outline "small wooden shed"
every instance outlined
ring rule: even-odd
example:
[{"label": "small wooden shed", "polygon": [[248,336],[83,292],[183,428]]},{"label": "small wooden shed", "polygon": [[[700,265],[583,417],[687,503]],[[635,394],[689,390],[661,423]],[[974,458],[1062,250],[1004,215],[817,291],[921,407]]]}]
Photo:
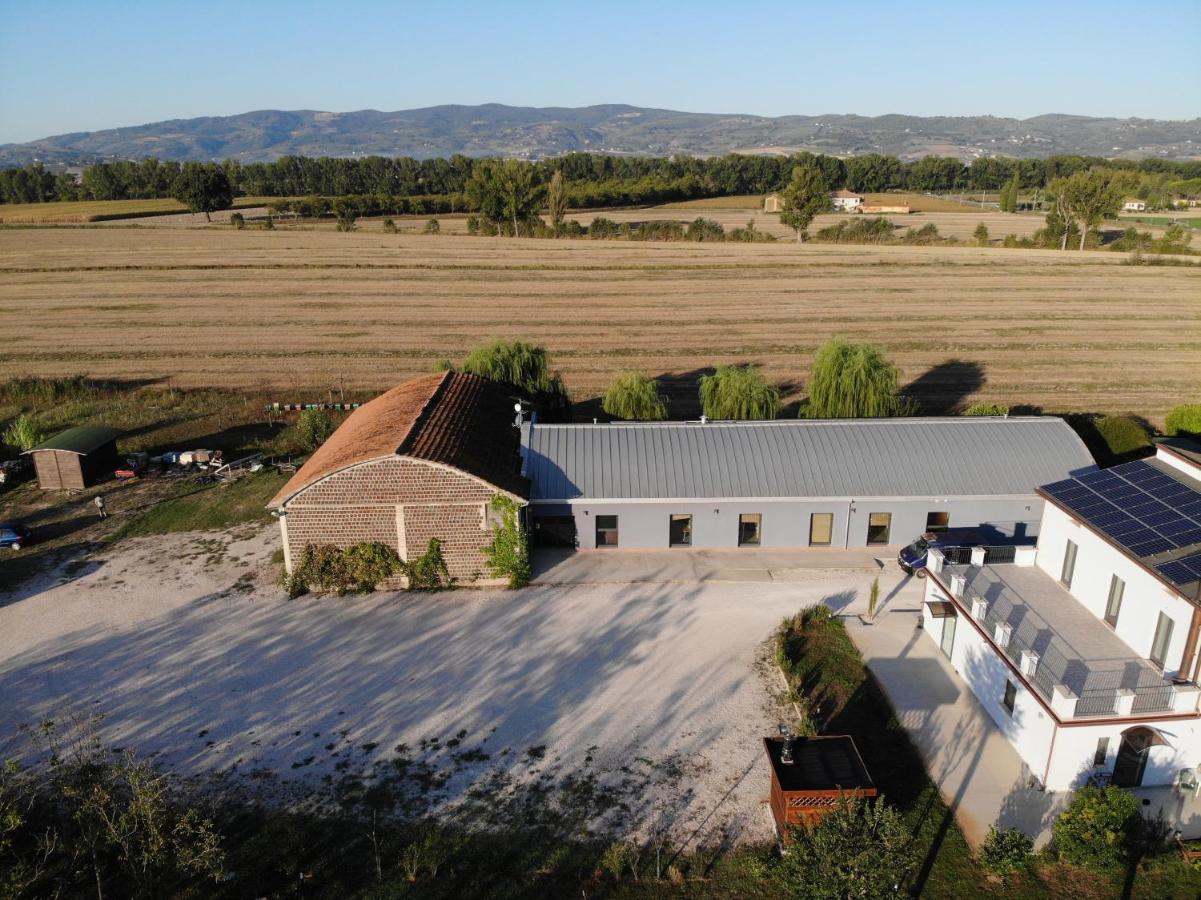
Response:
[{"label": "small wooden shed", "polygon": [[791,738],[793,763],[782,762],[785,739],[772,737],[763,739],[771,768],[770,802],[777,832],[783,838],[787,838],[788,826],[814,824],[835,808],[843,797],[871,798],[878,794],[851,736],[842,735]]},{"label": "small wooden shed", "polygon": [[115,441],[122,433],[115,429],[99,426],[78,426],[59,433],[25,453],[32,455],[40,488],[47,490],[80,490],[96,482],[116,469],[120,463]]},{"label": "small wooden shed", "polygon": [[785,205],[782,195],[778,193],[771,193],[764,198],[764,212],[771,213],[777,213],[783,211]]}]

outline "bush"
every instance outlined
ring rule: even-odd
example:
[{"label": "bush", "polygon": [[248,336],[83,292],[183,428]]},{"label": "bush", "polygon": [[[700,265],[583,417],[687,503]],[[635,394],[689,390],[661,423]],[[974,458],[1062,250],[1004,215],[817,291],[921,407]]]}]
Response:
[{"label": "bush", "polygon": [[1150,446],[1150,435],[1142,424],[1129,416],[1104,416],[1095,420],[1094,426],[1111,454],[1115,457],[1119,457],[1142,450]]},{"label": "bush", "polygon": [[725,237],[724,227],[714,220],[698,217],[688,224],[685,234],[685,238],[690,241],[702,242],[707,241],[722,241]]},{"label": "bush", "polygon": [[493,528],[492,540],[485,550],[489,571],[494,577],[507,578],[510,589],[516,589],[527,585],[532,573],[530,561],[527,535],[519,520],[519,505],[508,496],[497,494],[491,499],[490,506],[500,517],[500,523]]},{"label": "bush", "polygon": [[764,232],[758,230],[753,219],[744,227],[736,228],[727,234],[725,240],[732,242],[772,242],[776,241],[776,237],[770,233]]},{"label": "bush", "polygon": [[1001,404],[981,403],[970,406],[962,413],[966,416],[1007,416],[1010,411],[1009,406]]},{"label": "bush", "polygon": [[655,421],[667,419],[667,406],[665,398],[659,392],[659,383],[649,376],[638,372],[626,372],[620,374],[611,382],[602,399],[602,409],[608,414],[617,418],[632,421]]},{"label": "bush", "polygon": [[1140,828],[1139,801],[1133,794],[1112,785],[1105,788],[1085,787],[1076,792],[1069,806],[1055,821],[1053,827],[1053,842],[1060,859],[1075,866],[1096,870],[1108,869],[1125,864],[1130,844]]},{"label": "bush", "polygon": [[1017,828],[998,829],[994,826],[990,826],[988,834],[982,846],[980,859],[983,866],[990,871],[1003,876],[1014,873],[1024,867],[1033,849],[1033,841],[1023,832]]},{"label": "bush", "polygon": [[3,433],[3,442],[8,445],[22,452],[29,450],[41,443],[44,439],[44,434],[30,414],[20,414]]},{"label": "bush", "polygon": [[990,237],[989,230],[984,222],[979,222],[973,233],[973,237],[979,246],[985,247],[990,245]]},{"label": "bush", "polygon": [[619,236],[621,230],[619,225],[613,220],[602,217],[595,217],[588,227],[588,237],[594,239],[612,239]]},{"label": "bush", "polygon": [[778,415],[780,407],[780,392],[778,386],[767,382],[758,368],[752,365],[741,366],[726,365],[717,367],[715,374],[702,376],[699,380],[699,394],[703,414],[710,419],[721,420],[754,420],[773,419]]},{"label": "bush", "polygon": [[1170,436],[1196,436],[1201,437],[1201,403],[1176,406],[1168,413],[1165,420],[1165,433]]},{"label": "bush", "polygon": [[910,832],[898,812],[881,801],[863,802],[848,798],[810,827],[790,826],[788,852],[780,858],[774,873],[782,895],[793,898],[871,898],[893,896],[897,885],[906,877],[914,862]]},{"label": "bush", "polygon": [[450,587],[453,583],[441,548],[443,543],[437,538],[431,538],[424,553],[415,559],[401,565],[401,571],[407,576],[410,590],[418,590],[435,591]]},{"label": "bush", "polygon": [[937,227],[932,223],[928,223],[915,230],[910,228],[906,233],[902,239],[903,243],[917,245],[927,245],[939,242],[941,239]]},{"label": "bush", "polygon": [[311,452],[316,450],[335,431],[333,422],[327,414],[321,410],[315,409],[308,409],[301,412],[296,425],[297,436],[303,448]]},{"label": "bush", "polygon": [[431,218],[426,223],[423,229],[422,233],[427,235],[438,234],[440,233],[440,224],[437,218]]},{"label": "bush", "polygon": [[835,225],[820,229],[817,233],[815,239],[820,242],[839,243],[886,243],[892,240],[895,228],[890,221],[882,218],[859,218],[842,220]]},{"label": "bush", "polygon": [[230,224],[237,230],[241,230],[245,228],[245,220],[243,214],[236,212],[230,216]]},{"label": "bush", "polygon": [[382,229],[384,233],[391,234],[396,234],[398,230],[395,221],[391,218],[385,218],[382,224]]}]

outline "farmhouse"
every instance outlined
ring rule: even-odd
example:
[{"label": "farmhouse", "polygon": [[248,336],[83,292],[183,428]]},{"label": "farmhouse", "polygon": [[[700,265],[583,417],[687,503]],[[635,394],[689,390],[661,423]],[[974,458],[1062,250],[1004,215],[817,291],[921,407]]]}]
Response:
[{"label": "farmhouse", "polygon": [[1155,457],[1059,480],[1039,489],[1046,501],[1037,548],[1021,548],[1014,563],[985,564],[986,551],[976,550],[970,565],[952,564],[935,556],[926,588],[926,632],[939,646],[1037,778],[1049,790],[1068,790],[1089,782],[1133,788],[1158,788],[1168,819],[1174,815],[1170,787],[1201,762],[1201,715],[1198,711],[1198,653],[1201,630],[1201,456],[1163,444]]},{"label": "farmhouse", "polygon": [[44,490],[81,490],[95,483],[113,472],[120,463],[115,442],[122,432],[110,428],[95,426],[79,426],[63,431],[25,452],[32,456],[40,488]]},{"label": "farmhouse", "polygon": [[531,522],[536,543],[585,548],[739,548],[856,547],[907,543],[926,532],[951,527],[983,527],[1008,540],[1035,534],[1043,503],[1036,486],[1094,468],[1093,460],[1079,438],[1061,419],[1046,417],[961,417],[831,420],[523,425],[523,473],[531,482]]},{"label": "farmhouse", "polygon": [[519,473],[518,430],[514,421],[514,397],[503,387],[472,375],[448,372],[407,380],[354,411],[269,503],[279,517],[288,572],[307,544],[347,547],[360,542],[381,542],[395,549],[403,560],[422,555],[431,537],[441,539],[450,574],[461,580],[478,579],[485,570],[484,548],[490,541],[490,500],[499,493],[525,503],[529,486]]},{"label": "farmhouse", "polygon": [[1123,203],[1123,210],[1129,212],[1142,212],[1146,210],[1147,206],[1146,201],[1136,198],[1126,198]]},{"label": "farmhouse", "polygon": [[901,204],[888,205],[882,204],[864,204],[859,207],[859,211],[865,214],[899,214],[908,215],[911,210],[909,205]]},{"label": "farmhouse", "polygon": [[844,189],[841,189],[831,194],[831,201],[833,206],[836,210],[847,211],[854,211],[863,203],[864,199],[862,196]]},{"label": "farmhouse", "polygon": [[782,195],[778,193],[771,193],[765,197],[764,204],[764,212],[771,213],[777,213],[783,211],[785,205]]}]

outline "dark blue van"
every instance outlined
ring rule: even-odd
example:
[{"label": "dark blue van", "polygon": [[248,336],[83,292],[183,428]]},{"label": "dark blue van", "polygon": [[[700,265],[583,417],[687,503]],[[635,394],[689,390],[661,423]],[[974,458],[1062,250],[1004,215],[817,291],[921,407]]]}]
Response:
[{"label": "dark blue van", "polygon": [[[972,528],[953,529],[940,532],[927,532],[901,550],[898,556],[898,563],[905,572],[921,578],[925,578],[928,553],[931,548],[941,550],[967,548],[1002,543],[992,536],[986,537],[980,529]],[[1003,543],[1013,543],[1010,539]]]}]

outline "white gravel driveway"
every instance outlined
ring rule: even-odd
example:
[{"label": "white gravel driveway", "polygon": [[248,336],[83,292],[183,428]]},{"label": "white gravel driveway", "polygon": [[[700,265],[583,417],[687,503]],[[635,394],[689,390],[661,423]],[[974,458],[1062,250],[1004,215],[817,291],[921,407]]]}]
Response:
[{"label": "white gravel driveway", "polygon": [[103,712],[109,741],[153,754],[182,775],[296,800],[335,795],[340,780],[383,771],[419,777],[423,803],[444,814],[485,795],[494,803],[532,786],[553,791],[582,777],[591,779],[582,827],[669,834],[677,844],[767,837],[767,775],[760,741],[777,723],[774,673],[759,664],[766,640],[783,616],[824,598],[841,607],[866,589],[869,575],[825,570],[784,583],[618,584],[533,587],[520,592],[281,599],[267,562],[276,536],[267,530],[216,550],[187,535],[127,543],[77,579],[0,601],[0,753],[22,752],[17,725],[80,711]]}]

